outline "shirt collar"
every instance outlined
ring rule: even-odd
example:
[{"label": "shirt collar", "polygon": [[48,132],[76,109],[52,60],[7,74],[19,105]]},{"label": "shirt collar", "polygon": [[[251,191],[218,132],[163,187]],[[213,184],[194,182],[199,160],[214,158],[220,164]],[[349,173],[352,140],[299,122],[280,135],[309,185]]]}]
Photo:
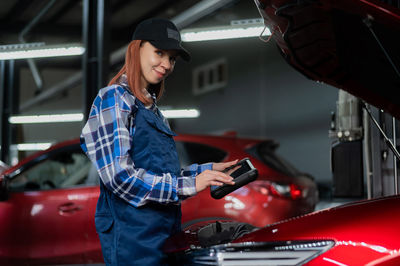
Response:
[{"label": "shirt collar", "polygon": [[128,87],[129,87],[127,78],[126,74],[124,74],[120,76],[118,80],[118,83],[123,86]]},{"label": "shirt collar", "polygon": [[[153,100],[151,105],[146,105],[145,107],[154,111],[157,109],[156,100],[156,98],[151,95],[147,90],[146,88],[143,88],[142,91],[146,98],[152,99]],[[118,83],[123,86],[129,88],[128,80],[126,74],[122,74],[118,80]]]}]

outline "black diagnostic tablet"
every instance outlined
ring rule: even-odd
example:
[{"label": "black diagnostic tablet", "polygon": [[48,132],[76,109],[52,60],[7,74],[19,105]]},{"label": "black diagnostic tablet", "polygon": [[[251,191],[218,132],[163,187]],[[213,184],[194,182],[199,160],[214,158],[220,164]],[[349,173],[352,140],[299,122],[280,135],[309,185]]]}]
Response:
[{"label": "black diagnostic tablet", "polygon": [[255,169],[251,162],[248,158],[244,158],[236,164],[224,170],[226,172],[238,166],[241,167],[236,170],[230,174],[234,179],[235,184],[231,185],[225,184],[221,186],[211,186],[211,196],[216,199],[220,199],[231,192],[255,180],[258,176],[258,172],[256,168]]}]

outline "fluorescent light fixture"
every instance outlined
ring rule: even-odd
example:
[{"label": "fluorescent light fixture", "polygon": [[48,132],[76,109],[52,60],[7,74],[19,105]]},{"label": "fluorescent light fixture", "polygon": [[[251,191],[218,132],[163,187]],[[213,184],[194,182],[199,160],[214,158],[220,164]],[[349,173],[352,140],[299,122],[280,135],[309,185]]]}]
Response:
[{"label": "fluorescent light fixture", "polygon": [[264,26],[262,20],[256,19],[248,19],[250,20],[232,21],[230,26],[211,27],[203,28],[195,28],[182,30],[181,33],[182,41],[187,42],[206,41],[213,40],[217,40],[239,38],[257,37],[262,36],[267,36],[271,35],[270,30]]},{"label": "fluorescent light fixture", "polygon": [[176,109],[172,110],[160,110],[163,115],[167,118],[196,118],[200,116],[200,111],[196,109]]},{"label": "fluorescent light fixture", "polygon": [[22,144],[17,144],[15,145],[18,151],[31,151],[40,150],[44,150],[48,148],[53,144],[51,143],[20,143]]},{"label": "fluorescent light fixture", "polygon": [[[11,116],[9,119],[9,123],[14,124],[24,124],[45,123],[49,123],[72,122],[78,122],[83,121],[84,116],[83,113],[72,113],[70,114],[65,114],[43,115],[37,115],[15,116]],[[170,110],[160,110],[166,118],[196,118],[200,116],[199,110],[195,109],[172,109]]]},{"label": "fluorescent light fixture", "polygon": [[44,45],[44,43],[32,43],[30,44],[24,44],[4,45],[0,46],[0,60],[26,59],[31,58],[57,57],[64,56],[68,56],[81,55],[85,52],[85,48],[80,44],[76,43],[66,44],[48,45]]},{"label": "fluorescent light fixture", "polygon": [[63,114],[45,115],[41,115],[19,116],[11,116],[8,121],[12,124],[21,124],[42,123],[47,123],[68,122],[77,122],[82,121],[84,117],[83,113],[74,113],[70,114]]}]

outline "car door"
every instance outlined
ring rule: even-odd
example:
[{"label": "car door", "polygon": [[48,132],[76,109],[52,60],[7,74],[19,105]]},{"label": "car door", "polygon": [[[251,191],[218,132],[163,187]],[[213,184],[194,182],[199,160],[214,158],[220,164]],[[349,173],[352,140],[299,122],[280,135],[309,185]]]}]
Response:
[{"label": "car door", "polygon": [[30,264],[60,264],[83,263],[86,243],[86,226],[88,218],[88,199],[91,189],[85,183],[90,167],[90,163],[86,156],[79,151],[65,150],[61,149],[42,156],[38,161],[11,179],[9,183],[9,198],[8,203],[14,210],[14,222],[12,226],[20,235],[16,244],[20,248],[19,252],[28,258]]},{"label": "car door", "polygon": [[26,220],[26,212],[22,211],[20,199],[13,194],[6,199],[2,198],[0,202],[0,265],[27,265],[28,247],[25,241],[24,223],[20,222]]},{"label": "car door", "polygon": [[97,173],[97,170],[93,164],[89,172],[87,183],[91,185],[90,192],[88,195],[88,217],[86,223],[86,227],[85,231],[86,235],[86,242],[85,263],[89,264],[98,263],[103,263],[103,258],[99,238],[95,228],[95,214],[97,203],[99,197],[100,191],[99,183],[100,179]]}]

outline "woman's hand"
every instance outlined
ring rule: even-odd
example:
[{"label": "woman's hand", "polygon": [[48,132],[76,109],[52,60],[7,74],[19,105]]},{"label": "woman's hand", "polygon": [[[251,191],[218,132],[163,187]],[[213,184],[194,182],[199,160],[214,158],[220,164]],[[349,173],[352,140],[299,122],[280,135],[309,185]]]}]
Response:
[{"label": "woman's hand", "polygon": [[219,186],[226,184],[234,185],[233,178],[227,174],[224,173],[220,171],[212,170],[205,170],[200,174],[196,176],[196,191],[199,192],[205,189],[210,186],[214,185]]},{"label": "woman's hand", "polygon": [[196,191],[199,192],[205,189],[209,186],[216,185],[216,186],[220,186],[224,184],[228,184],[232,185],[234,184],[233,179],[230,175],[232,172],[239,168],[239,167],[232,169],[226,173],[223,173],[224,170],[229,167],[237,163],[238,159],[233,161],[220,163],[213,163],[213,165],[212,170],[206,170],[197,176],[196,177]]},{"label": "woman's hand", "polygon": [[221,171],[222,171],[231,166],[237,163],[238,161],[239,160],[236,160],[227,162],[219,163],[213,163],[213,165],[212,170]]}]

